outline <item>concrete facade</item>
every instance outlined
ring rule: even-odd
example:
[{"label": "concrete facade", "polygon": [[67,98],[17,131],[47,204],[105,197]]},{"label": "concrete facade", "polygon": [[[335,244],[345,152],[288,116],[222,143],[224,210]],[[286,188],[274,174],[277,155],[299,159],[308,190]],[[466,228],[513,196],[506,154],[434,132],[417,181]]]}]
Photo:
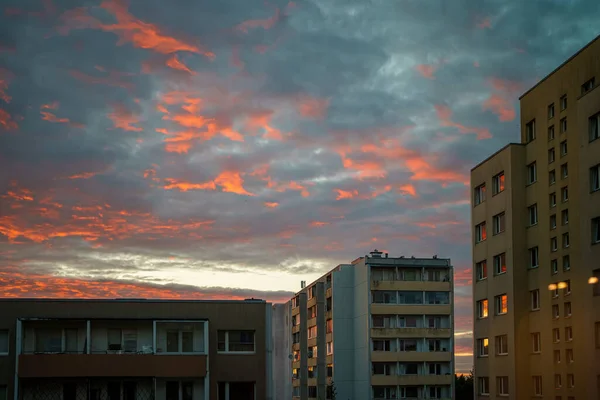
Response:
[{"label": "concrete facade", "polygon": [[274,304],[272,313],[273,317],[272,321],[273,331],[273,383],[274,387],[273,394],[274,399],[288,400],[291,399],[292,388],[291,381],[291,335],[289,334],[291,327],[291,302],[283,304]]},{"label": "concrete facade", "polygon": [[428,258],[390,258],[377,250],[348,264],[340,265],[303,289],[292,299],[292,398],[304,400],[330,398],[330,390],[335,387],[337,399],[438,398],[453,399],[454,370],[453,311],[453,269],[449,259]]},{"label": "concrete facade", "polygon": [[10,400],[45,398],[49,400],[147,400],[243,400],[273,399],[272,362],[271,305],[261,300],[231,301],[84,300],[1,299],[0,304],[0,338],[8,351],[0,353],[0,386]]},{"label": "concrete facade", "polygon": [[[600,276],[600,236],[598,224],[600,220],[600,141],[597,136],[600,119],[600,37],[598,37],[521,97],[521,143],[509,145],[473,169],[471,173],[472,210],[474,333],[476,399],[498,396],[509,399],[539,398],[571,400],[600,398],[600,296],[598,280]],[[487,225],[485,239],[479,234],[483,222]],[[487,301],[487,311],[483,313],[483,301]]]}]

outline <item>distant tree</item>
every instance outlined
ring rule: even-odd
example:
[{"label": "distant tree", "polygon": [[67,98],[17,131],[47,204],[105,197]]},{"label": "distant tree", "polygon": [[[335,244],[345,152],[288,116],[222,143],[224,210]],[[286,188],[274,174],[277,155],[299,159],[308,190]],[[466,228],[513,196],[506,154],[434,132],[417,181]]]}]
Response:
[{"label": "distant tree", "polygon": [[335,385],[333,381],[334,380],[331,380],[328,385],[327,388],[327,393],[326,398],[330,400],[336,400],[337,393]]},{"label": "distant tree", "polygon": [[473,369],[467,375],[463,374],[459,376],[460,375],[455,375],[455,396],[456,400],[474,400],[474,384]]}]

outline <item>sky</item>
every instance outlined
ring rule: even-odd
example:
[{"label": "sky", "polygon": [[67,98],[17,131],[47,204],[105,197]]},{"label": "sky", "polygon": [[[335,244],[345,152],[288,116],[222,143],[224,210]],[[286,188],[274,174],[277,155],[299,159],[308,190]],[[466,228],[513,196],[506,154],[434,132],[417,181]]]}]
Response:
[{"label": "sky", "polygon": [[600,1],[592,0],[323,0],[134,1],[1,0],[0,9],[0,297],[34,297],[261,298],[276,302],[287,300],[301,285],[376,248],[393,256],[450,257],[455,267],[457,371],[471,368],[472,323],[469,170],[507,143],[519,140],[518,96],[599,34]]}]

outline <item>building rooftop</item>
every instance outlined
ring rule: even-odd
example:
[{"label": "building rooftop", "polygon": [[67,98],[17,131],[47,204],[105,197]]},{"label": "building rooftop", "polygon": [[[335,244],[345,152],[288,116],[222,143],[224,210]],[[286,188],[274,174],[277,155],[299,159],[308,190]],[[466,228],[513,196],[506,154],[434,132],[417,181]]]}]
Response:
[{"label": "building rooftop", "polygon": [[104,303],[112,302],[123,302],[140,303],[144,302],[151,303],[266,303],[266,300],[258,299],[232,300],[224,300],[178,299],[158,299],[136,298],[115,298],[111,299],[101,298],[0,298],[0,302],[106,302]]}]

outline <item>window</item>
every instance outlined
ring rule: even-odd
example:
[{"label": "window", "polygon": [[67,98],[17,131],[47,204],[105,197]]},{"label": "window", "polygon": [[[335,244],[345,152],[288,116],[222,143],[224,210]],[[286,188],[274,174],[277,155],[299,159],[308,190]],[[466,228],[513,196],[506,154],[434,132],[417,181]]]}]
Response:
[{"label": "window", "polygon": [[[108,350],[122,350],[122,331],[119,329],[108,329],[107,332],[107,338]],[[169,351],[168,348],[167,351]],[[168,347],[168,342],[167,345]]]},{"label": "window", "polygon": [[309,319],[316,318],[317,314],[317,310],[316,306],[313,306],[308,309],[308,317]]},{"label": "window", "polygon": [[[333,364],[327,364],[326,369],[327,367],[327,377],[330,377],[330,379],[333,375]],[[331,398],[330,396],[329,398]]]},{"label": "window", "polygon": [[535,333],[533,333],[531,334],[532,346],[532,352],[535,353],[540,353],[541,351],[541,336],[539,332]]},{"label": "window", "polygon": [[560,120],[560,133],[566,133],[567,131],[567,118],[565,117]]},{"label": "window", "polygon": [[581,93],[582,95],[590,91],[594,88],[595,84],[595,77],[592,77],[592,78],[584,83],[581,87]]},{"label": "window", "polygon": [[571,317],[572,313],[571,307],[571,303],[569,302],[565,302],[564,305],[564,314],[565,318]]},{"label": "window", "polygon": [[[554,169],[549,172],[549,184],[550,186],[556,183],[556,173]],[[555,202],[554,204],[556,204]]]},{"label": "window", "polygon": [[567,387],[569,388],[573,388],[575,384],[574,381],[574,375],[572,374],[567,374]]},{"label": "window", "polygon": [[573,349],[566,349],[566,360],[569,364],[574,362]]},{"label": "window", "polygon": [[536,182],[537,178],[537,174],[536,163],[534,162],[527,166],[527,184],[532,184]]},{"label": "window", "polygon": [[505,214],[504,212],[493,216],[493,234],[497,234],[501,233],[505,231]]},{"label": "window", "polygon": [[556,389],[560,389],[562,387],[562,383],[561,376],[560,374],[555,374],[554,377],[554,384]]},{"label": "window", "polygon": [[600,190],[600,164],[598,164],[591,168],[590,169],[590,188],[591,192],[595,192]]},{"label": "window", "polygon": [[487,278],[487,262],[488,261],[485,260],[478,262],[476,264],[476,272],[477,280],[482,280]]},{"label": "window", "polygon": [[567,155],[568,154],[568,150],[567,141],[565,140],[560,143],[560,156],[563,157]]},{"label": "window", "polygon": [[568,255],[564,255],[562,259],[563,266],[563,270],[566,271],[570,270],[570,256]]},{"label": "window", "polygon": [[557,237],[553,237],[552,236],[550,245],[551,249],[552,252],[556,252],[558,248],[558,244]]},{"label": "window", "polygon": [[[182,325],[181,329],[170,329],[166,331],[166,338],[167,342],[166,349],[166,353],[189,353],[199,351],[194,349],[194,332],[192,327],[183,327]],[[127,335],[128,346],[133,349],[134,343],[137,348],[137,333],[133,337],[131,330]]]},{"label": "window", "polygon": [[485,184],[481,184],[474,189],[474,204],[475,206],[481,204],[486,198],[486,186]]},{"label": "window", "polygon": [[537,245],[536,247],[530,248],[529,251],[529,268],[537,268],[539,264],[538,249]]},{"label": "window", "polygon": [[540,304],[539,289],[537,289],[530,291],[531,309],[533,311],[539,310],[540,308]]},{"label": "window", "polygon": [[327,342],[326,347],[326,354],[329,355],[333,354],[333,342],[329,341],[331,342]]},{"label": "window", "polygon": [[560,350],[554,350],[553,355],[555,365],[556,364],[560,364],[561,360],[561,355]]},{"label": "window", "polygon": [[569,199],[568,186],[564,186],[566,187],[561,188],[561,198],[563,203],[568,201]]},{"label": "window", "polygon": [[316,398],[317,396],[317,387],[315,386],[308,386],[308,397],[312,398]]},{"label": "window", "polygon": [[507,269],[506,264],[506,256],[505,252],[500,254],[493,257],[494,267],[494,271],[495,275],[506,273]]},{"label": "window", "polygon": [[477,340],[477,355],[480,357],[487,357],[489,354],[489,342],[488,338],[482,338]]},{"label": "window", "polygon": [[535,119],[532,120],[526,124],[526,141],[529,142],[535,140],[536,136],[536,132]]},{"label": "window", "polygon": [[0,330],[0,355],[7,355],[9,350],[9,335],[8,330]]},{"label": "window", "polygon": [[551,230],[556,229],[557,225],[557,221],[556,214],[552,214],[550,217],[550,224],[549,222],[550,228]]},{"label": "window", "polygon": [[528,207],[529,225],[530,226],[536,225],[538,222],[537,204],[534,204]]},{"label": "window", "polygon": [[314,338],[317,337],[317,326],[313,326],[308,328],[308,339]]},{"label": "window", "polygon": [[554,117],[555,113],[554,103],[553,103],[548,106],[548,119],[550,119]]},{"label": "window", "polygon": [[554,343],[559,343],[560,341],[560,332],[559,328],[554,328],[553,331],[553,339]]},{"label": "window", "polygon": [[508,381],[508,377],[504,376],[496,377],[497,394],[501,396],[506,396],[509,394]]},{"label": "window", "polygon": [[589,118],[589,141],[591,142],[595,140],[600,138],[600,113],[598,113],[593,116]]},{"label": "window", "polygon": [[591,220],[591,229],[592,227],[591,238],[592,244],[600,243],[600,217],[596,217]]},{"label": "window", "polygon": [[566,280],[565,283],[566,284],[565,291],[564,295],[567,296],[571,294],[571,285],[570,280]]},{"label": "window", "polygon": [[558,273],[558,261],[557,259],[553,259],[552,261],[551,259],[551,274],[553,275]]},{"label": "window", "polygon": [[555,132],[554,125],[552,125],[548,127],[548,140],[550,141],[554,139],[555,137]]},{"label": "window", "polygon": [[58,353],[62,352],[62,329],[35,329],[35,352],[44,353]]},{"label": "window", "polygon": [[332,333],[333,331],[333,323],[332,319],[328,319],[326,322],[326,333]]},{"label": "window", "polygon": [[542,396],[542,386],[543,388],[542,381],[542,377],[540,376],[533,376],[533,381],[534,395],[538,396]]},{"label": "window", "polygon": [[572,327],[568,326],[570,327],[565,327],[565,340],[568,342],[572,341],[573,339]]},{"label": "window", "polygon": [[507,297],[506,293],[501,295],[495,297],[495,307],[496,315],[502,315],[507,313],[508,305]]},{"label": "window", "polygon": [[493,195],[495,195],[505,190],[505,176],[504,172],[501,172],[493,177],[492,180],[493,188],[492,186],[493,191]]},{"label": "window", "polygon": [[218,351],[221,352],[251,353],[255,352],[255,332],[247,330],[233,330],[229,331],[218,331]]},{"label": "window", "polygon": [[417,341],[414,339],[401,339],[399,342],[399,351],[406,352],[410,352],[417,351]]},{"label": "window", "polygon": [[548,150],[548,163],[551,164],[555,161],[555,150],[556,149],[552,148]]},{"label": "window", "polygon": [[508,344],[507,335],[501,335],[495,337],[495,341],[496,355],[507,355],[508,353]]},{"label": "window", "polygon": [[[123,333],[123,350],[130,353],[137,352],[138,348],[137,343],[137,330],[125,330]],[[184,337],[188,339],[184,341],[184,347],[183,351],[187,351],[191,352],[193,345],[193,341],[189,339],[193,332],[184,332]],[[75,335],[75,344],[77,338]]]},{"label": "window", "polygon": [[549,202],[550,208],[555,207],[556,205],[556,193],[554,192],[549,195]]},{"label": "window", "polygon": [[569,232],[562,234],[562,242],[563,248],[568,248],[570,244]]},{"label": "window", "polygon": [[553,284],[554,287],[551,292],[553,298],[558,298],[559,294],[559,289],[557,284]]},{"label": "window", "polygon": [[482,241],[486,240],[487,236],[486,227],[486,223],[482,222],[475,227],[476,243],[482,242]]},{"label": "window", "polygon": [[567,107],[567,96],[566,94],[560,97],[560,103],[561,111],[565,110]]},{"label": "window", "polygon": [[565,163],[561,165],[561,175],[562,179],[566,179],[568,176],[568,163]]},{"label": "window", "polygon": [[489,377],[478,377],[478,393],[481,395],[489,395]]},{"label": "window", "polygon": [[488,301],[489,300],[485,299],[477,302],[477,306],[478,318],[487,318],[488,316]]},{"label": "window", "polygon": [[376,351],[391,351],[391,344],[390,340],[373,340],[373,350]]},{"label": "window", "polygon": [[557,304],[553,304],[555,305],[552,305],[552,315],[553,319],[558,319],[560,316],[559,310],[559,306]]}]

